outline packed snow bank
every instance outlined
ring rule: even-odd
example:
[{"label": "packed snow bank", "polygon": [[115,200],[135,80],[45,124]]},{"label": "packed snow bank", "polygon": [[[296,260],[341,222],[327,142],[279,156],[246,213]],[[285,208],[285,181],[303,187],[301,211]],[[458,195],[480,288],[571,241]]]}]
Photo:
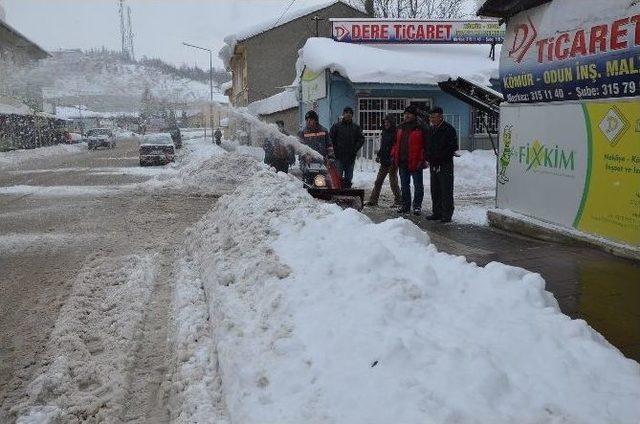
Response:
[{"label": "packed snow bank", "polygon": [[[640,412],[640,365],[626,358],[583,322],[563,316],[539,275],[493,262],[483,268],[457,257],[437,252],[426,234],[405,219],[392,220],[376,225],[360,213],[314,202],[291,176],[260,171],[230,195],[222,197],[211,212],[187,235],[187,251],[199,273],[206,294],[217,352],[224,400],[231,422],[255,423],[274,422],[413,423],[417,422],[610,423],[636,423]],[[200,378],[182,382],[185,386],[204,384]]]},{"label": "packed snow bank", "polygon": [[[478,45],[371,45],[343,43],[326,38],[310,38],[299,52],[297,67],[299,76],[305,66],[316,73],[328,68],[355,83],[435,84],[449,79],[461,77],[485,86],[490,86],[490,78],[498,77],[498,62],[490,60],[486,46]],[[499,54],[500,46],[496,46],[497,54]]]}]

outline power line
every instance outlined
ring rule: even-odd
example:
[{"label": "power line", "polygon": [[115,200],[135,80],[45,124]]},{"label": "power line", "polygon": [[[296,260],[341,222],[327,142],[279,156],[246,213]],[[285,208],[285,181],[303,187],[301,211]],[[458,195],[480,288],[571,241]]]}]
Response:
[{"label": "power line", "polygon": [[287,7],[284,11],[280,16],[274,25],[273,25],[274,27],[278,25],[281,20],[295,2],[297,0],[291,0],[291,1]]}]

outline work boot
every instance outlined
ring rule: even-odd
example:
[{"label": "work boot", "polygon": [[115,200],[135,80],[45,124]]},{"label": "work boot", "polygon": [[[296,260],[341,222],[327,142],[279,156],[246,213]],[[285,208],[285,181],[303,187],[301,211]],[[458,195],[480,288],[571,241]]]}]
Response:
[{"label": "work boot", "polygon": [[426,217],[426,219],[430,221],[435,221],[443,219],[441,218],[443,217],[433,214]]},{"label": "work boot", "polygon": [[403,207],[397,210],[398,215],[399,214],[406,214],[410,212],[410,209],[406,207]]},{"label": "work boot", "polygon": [[421,208],[417,207],[419,208],[414,208],[413,210],[413,214],[417,216],[421,215]]},{"label": "work boot", "polygon": [[452,222],[452,219],[450,218],[442,218],[441,221],[441,223],[448,223]]}]

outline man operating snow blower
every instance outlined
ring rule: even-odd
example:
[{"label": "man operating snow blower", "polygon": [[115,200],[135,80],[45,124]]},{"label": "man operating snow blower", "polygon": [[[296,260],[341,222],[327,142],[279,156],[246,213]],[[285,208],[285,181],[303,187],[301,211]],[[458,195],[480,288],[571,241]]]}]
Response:
[{"label": "man operating snow blower", "polygon": [[340,173],[336,164],[333,147],[330,140],[328,131],[319,124],[319,118],[316,112],[312,110],[305,114],[305,128],[298,134],[302,143],[319,153],[322,158],[307,154],[301,155],[299,159],[304,186],[314,198],[330,201],[345,207],[350,207],[361,210],[364,202],[364,190],[343,188]]}]

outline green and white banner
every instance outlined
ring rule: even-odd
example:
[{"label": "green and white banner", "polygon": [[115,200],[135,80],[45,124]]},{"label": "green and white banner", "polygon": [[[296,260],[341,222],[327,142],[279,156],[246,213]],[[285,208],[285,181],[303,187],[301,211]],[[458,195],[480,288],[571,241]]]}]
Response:
[{"label": "green and white banner", "polygon": [[536,218],[634,246],[640,246],[640,99],[631,99],[627,101],[597,101],[578,103],[523,105],[503,105],[501,109],[501,140],[498,175],[498,207],[515,211]]}]

